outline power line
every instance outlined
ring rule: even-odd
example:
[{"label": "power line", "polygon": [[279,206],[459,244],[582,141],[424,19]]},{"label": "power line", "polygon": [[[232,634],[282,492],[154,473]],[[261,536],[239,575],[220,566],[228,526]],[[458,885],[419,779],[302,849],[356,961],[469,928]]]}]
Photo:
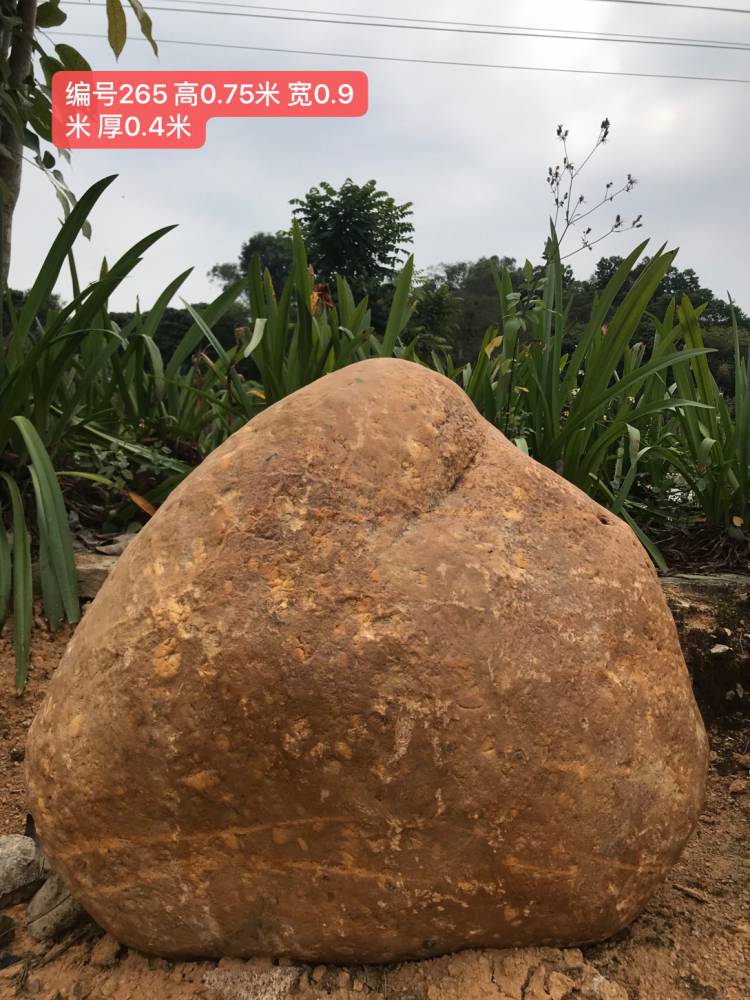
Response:
[{"label": "power line", "polygon": [[749,43],[736,43],[724,40],[615,32],[596,32],[592,31],[536,27],[524,25],[502,25],[480,22],[471,22],[430,18],[401,17],[393,15],[361,14],[345,11],[317,10],[272,6],[247,3],[226,2],[221,0],[180,0],[194,7],[206,2],[211,13],[215,12],[209,8],[218,7],[226,7],[238,9],[268,10],[276,12],[353,17],[362,20],[401,22],[419,25],[436,25],[454,28],[470,28],[504,30],[515,32],[553,32],[555,37],[571,36],[575,38],[602,40],[640,41],[654,43],[670,42],[679,43],[695,43],[705,46],[714,46],[718,48],[750,48]]},{"label": "power line", "polygon": [[629,4],[650,7],[654,7],[675,8],[685,10],[695,10],[721,13],[742,14],[750,14],[750,9],[705,5],[689,4],[674,2],[666,2],[666,0],[586,0],[586,2],[599,2]]},{"label": "power line", "polygon": [[[312,24],[325,24],[343,26],[385,28],[404,30],[489,36],[518,37],[576,41],[593,41],[626,44],[637,44],[676,47],[705,48],[734,51],[750,51],[750,43],[738,43],[708,40],[675,39],[664,36],[631,35],[586,32],[574,33],[557,29],[519,27],[495,25],[479,27],[455,27],[462,22],[389,23],[385,21],[367,21],[336,17],[311,17],[288,13],[257,13],[248,11],[209,9],[204,7],[164,6],[148,4],[149,11],[173,12],[214,16],[235,17]],[[69,6],[105,7],[106,3],[87,0],[68,0]],[[251,5],[228,4],[224,6],[242,7]],[[262,8],[266,9],[294,10],[290,8]],[[326,14],[322,11],[309,11],[314,14]],[[418,19],[398,19],[411,22]],[[356,15],[361,18],[371,15]]]},{"label": "power line", "polygon": [[[729,83],[750,84],[750,78],[735,78],[640,72],[522,65],[473,62],[333,52],[223,43],[161,38],[158,44],[170,44],[235,50],[277,53],[332,58],[342,58],[355,60],[471,68],[603,76]],[[92,38],[106,40],[107,36],[103,34],[80,32],[68,32],[54,30],[54,34],[59,36]],[[146,43],[146,39],[136,37],[131,41]]]},{"label": "power line", "polygon": [[[477,28],[515,28],[519,30],[540,31],[549,30],[565,35],[577,34],[596,37],[603,36],[628,39],[655,38],[672,41],[690,41],[721,45],[734,44],[723,40],[686,38],[678,36],[668,36],[614,32],[597,32],[580,29],[573,30],[560,28],[551,29],[526,26],[510,26],[481,22],[474,22],[429,18],[404,17],[393,15],[361,14],[350,11],[313,10],[308,8],[295,8],[247,3],[225,2],[225,0],[181,0],[181,2],[193,5],[206,4],[209,8],[220,7],[242,9],[265,10],[276,12],[339,16],[364,19]],[[737,10],[733,8],[715,8],[719,10],[746,13],[750,13],[750,10]],[[678,7],[686,7],[690,9],[704,9],[693,5],[673,4]],[[610,2],[610,0],[596,0],[596,2]]]},{"label": "power line", "polygon": [[705,39],[676,36],[614,32],[598,32],[581,29],[548,28],[523,25],[501,25],[490,23],[461,21],[431,18],[402,17],[393,15],[361,14],[348,11],[282,7],[249,3],[237,3],[230,0],[181,0],[181,2],[194,6],[207,5],[210,12],[215,13],[211,8],[231,8],[243,10],[263,10],[275,12],[306,14],[341,17],[354,17],[360,20],[403,22],[421,25],[437,25],[441,26],[535,32],[542,31],[549,31],[562,36],[585,36],[595,38],[652,40],[682,42],[695,42],[707,45],[728,46],[738,44],[727,40]]}]

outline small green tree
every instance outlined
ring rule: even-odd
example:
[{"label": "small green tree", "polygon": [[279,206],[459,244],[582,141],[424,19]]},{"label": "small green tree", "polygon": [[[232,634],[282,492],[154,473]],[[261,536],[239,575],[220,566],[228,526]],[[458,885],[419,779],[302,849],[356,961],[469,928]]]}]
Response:
[{"label": "small green tree", "polygon": [[310,189],[302,199],[293,199],[294,213],[300,222],[310,261],[321,280],[331,282],[337,273],[345,276],[357,294],[370,294],[392,276],[406,254],[406,248],[412,241],[412,202],[399,204],[386,192],[379,189],[374,179],[360,186],[348,178],[338,190],[326,181]]}]

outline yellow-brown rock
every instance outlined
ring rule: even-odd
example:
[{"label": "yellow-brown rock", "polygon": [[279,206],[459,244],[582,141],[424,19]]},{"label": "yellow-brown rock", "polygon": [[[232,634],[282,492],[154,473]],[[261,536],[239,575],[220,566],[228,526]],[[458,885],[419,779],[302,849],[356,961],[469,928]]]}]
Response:
[{"label": "yellow-brown rock", "polygon": [[305,959],[371,962],[479,946],[580,943],[605,938],[631,921],[675,862],[697,819],[704,788],[707,742],[670,616],[650,562],[629,528],[556,475],[530,460],[480,417],[459,387],[414,363],[373,359],[334,373],[269,409],[221,446],[175,491],[124,554],[79,626],[30,733],[27,760],[30,804],[46,853],[85,908],[121,943],[167,956],[284,955]]}]

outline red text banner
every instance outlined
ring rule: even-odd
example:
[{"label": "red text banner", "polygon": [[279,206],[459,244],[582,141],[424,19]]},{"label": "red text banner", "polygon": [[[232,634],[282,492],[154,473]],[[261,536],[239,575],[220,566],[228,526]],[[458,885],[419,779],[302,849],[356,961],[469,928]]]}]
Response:
[{"label": "red text banner", "polygon": [[61,71],[54,75],[52,83],[52,139],[57,148],[118,149],[198,148],[204,144],[208,119],[216,117],[288,118],[357,117],[364,115],[368,108],[368,78],[364,72],[267,72],[95,71],[83,72]]}]

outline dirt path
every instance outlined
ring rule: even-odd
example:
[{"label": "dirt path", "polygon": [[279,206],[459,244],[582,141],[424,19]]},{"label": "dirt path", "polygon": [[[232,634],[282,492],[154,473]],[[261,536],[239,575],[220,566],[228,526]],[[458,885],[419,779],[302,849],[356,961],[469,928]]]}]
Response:
[{"label": "dirt path", "polygon": [[[406,963],[399,967],[343,969],[235,962],[170,963],[121,949],[96,929],[86,928],[51,951],[34,944],[22,931],[0,954],[0,999],[32,996],[47,1000],[248,1000],[269,1000],[368,997],[372,1000],[605,1000],[750,1000],[750,757],[750,719],[744,728],[712,733],[713,750],[707,803],[697,831],[677,867],[637,921],[614,940],[581,951],[544,949],[509,952],[473,951],[428,962]],[[23,833],[25,818],[22,760],[25,734],[70,633],[50,637],[42,626],[35,629],[29,687],[20,700],[13,695],[13,654],[7,628],[0,638],[0,833]],[[23,926],[24,906],[8,911]]]}]

